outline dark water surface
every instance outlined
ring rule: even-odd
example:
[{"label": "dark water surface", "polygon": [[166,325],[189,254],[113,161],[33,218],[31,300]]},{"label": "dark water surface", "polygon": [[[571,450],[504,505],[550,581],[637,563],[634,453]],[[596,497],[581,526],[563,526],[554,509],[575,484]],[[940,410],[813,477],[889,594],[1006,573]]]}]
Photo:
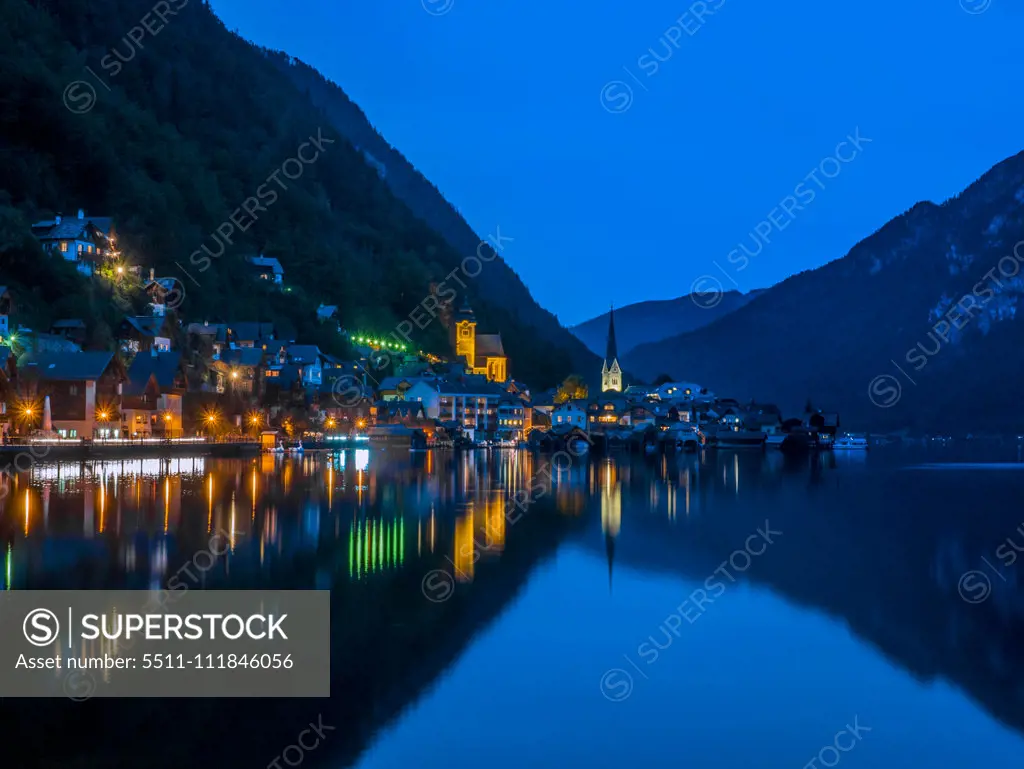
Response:
[{"label": "dark water surface", "polygon": [[1019,761],[1024,752],[1024,601],[1018,556],[1024,554],[1024,468],[1013,451],[983,456],[947,448],[917,455],[898,448],[788,462],[779,454],[712,452],[704,456],[552,459],[518,451],[466,454],[354,451],[296,459],[216,460],[205,458],[41,465],[16,478],[0,505],[5,589],[160,588],[220,534],[231,543],[230,552],[196,575],[196,588],[323,588],[332,590],[332,698],[328,700],[3,700],[0,704],[4,732],[34,746],[23,766],[269,766],[311,720],[335,727],[301,762],[309,766],[446,769],[469,761],[497,769],[529,767],[620,767],[648,761],[695,767],[828,767],[978,766]]}]

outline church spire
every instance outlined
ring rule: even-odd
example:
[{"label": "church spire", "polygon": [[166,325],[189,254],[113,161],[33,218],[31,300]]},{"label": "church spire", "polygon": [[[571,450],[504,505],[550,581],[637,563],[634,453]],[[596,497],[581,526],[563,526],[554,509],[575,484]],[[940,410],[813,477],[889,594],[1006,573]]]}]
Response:
[{"label": "church spire", "polygon": [[609,323],[605,361],[609,365],[617,359],[617,349],[614,322],[614,309],[612,305],[609,314]]},{"label": "church spire", "polygon": [[602,368],[602,392],[614,391],[622,393],[622,373],[617,358],[617,348],[614,323],[614,308],[612,307],[609,313],[609,324],[605,359]]}]

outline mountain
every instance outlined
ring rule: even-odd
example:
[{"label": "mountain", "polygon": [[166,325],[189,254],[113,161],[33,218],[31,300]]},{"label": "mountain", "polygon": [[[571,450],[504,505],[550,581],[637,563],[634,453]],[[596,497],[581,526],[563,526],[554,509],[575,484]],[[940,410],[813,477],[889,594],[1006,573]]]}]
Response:
[{"label": "mountain", "polygon": [[[700,328],[738,309],[761,294],[764,290],[756,290],[746,294],[736,291],[721,292],[710,294],[690,294],[671,300],[646,301],[614,309],[619,354],[624,355],[634,348],[642,344],[655,342]],[[607,312],[568,329],[597,356],[604,356],[609,317]]]},{"label": "mountain", "polygon": [[[188,291],[180,313],[190,318],[288,320],[304,338],[331,349],[341,338],[315,323],[318,303],[337,305],[344,328],[384,336],[415,314],[412,343],[440,354],[450,353],[443,321],[423,319],[422,303],[442,280],[472,302],[482,332],[501,331],[512,375],[538,387],[552,386],[572,371],[599,371],[600,361],[536,303],[500,254],[481,247],[482,268],[462,266],[481,241],[440,194],[379,136],[339,89],[285,55],[258,48],[228,31],[205,2],[171,0],[157,17],[150,0],[0,0],[0,254],[0,275],[30,300],[20,306],[38,327],[57,317],[95,317],[85,310],[111,304],[99,280],[55,288],[44,258],[30,243],[27,222],[84,207],[90,215],[113,215],[125,260],[180,279]],[[262,291],[255,281],[239,280],[245,255],[260,252],[281,260],[289,293]],[[27,265],[44,272],[27,281],[21,272]]]},{"label": "mountain", "polygon": [[665,371],[681,379],[699,382],[721,395],[777,402],[785,410],[798,414],[809,397],[816,408],[839,411],[843,426],[854,429],[910,429],[957,432],[1024,430],[1024,410],[1020,406],[1019,384],[1024,374],[1024,303],[1024,279],[1020,275],[1024,252],[1024,152],[1001,162],[960,194],[942,204],[919,203],[852,248],[848,254],[817,269],[792,276],[747,305],[699,329],[635,349],[625,357],[624,366],[647,379]]}]

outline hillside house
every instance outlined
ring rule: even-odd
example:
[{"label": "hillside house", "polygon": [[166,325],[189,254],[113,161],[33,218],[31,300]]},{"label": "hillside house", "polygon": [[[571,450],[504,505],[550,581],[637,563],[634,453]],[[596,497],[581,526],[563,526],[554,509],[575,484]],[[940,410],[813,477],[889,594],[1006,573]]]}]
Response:
[{"label": "hillside house", "polygon": [[252,275],[258,279],[268,281],[279,287],[283,284],[283,277],[284,273],[283,266],[276,258],[259,255],[245,257]]},{"label": "hillside house", "polygon": [[155,347],[159,351],[169,351],[172,347],[172,324],[167,316],[157,315],[153,316],[126,316],[118,327],[115,335],[120,349],[127,354],[146,352]]},{"label": "hillside house", "polygon": [[115,253],[112,218],[86,216],[84,211],[80,209],[75,218],[68,218],[58,215],[52,219],[37,222],[30,227],[43,248],[61,254],[67,261],[76,262],[78,271],[89,276],[93,274],[97,265],[107,257]]}]

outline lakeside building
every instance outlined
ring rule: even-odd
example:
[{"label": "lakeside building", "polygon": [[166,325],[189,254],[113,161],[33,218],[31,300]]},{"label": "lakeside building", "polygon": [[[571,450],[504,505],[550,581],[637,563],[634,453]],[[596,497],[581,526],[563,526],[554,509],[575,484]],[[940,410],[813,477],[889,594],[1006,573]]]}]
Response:
[{"label": "lakeside building", "polygon": [[462,358],[465,362],[467,373],[485,376],[489,382],[505,382],[507,378],[507,361],[500,334],[477,334],[477,321],[467,298],[456,314],[453,326],[451,343],[457,358]]},{"label": "lakeside building", "polygon": [[50,353],[27,354],[18,365],[19,386],[23,396],[41,404],[44,397],[49,396],[53,431],[63,438],[98,437],[97,429],[107,429],[120,402],[120,387],[127,377],[125,370],[114,352],[58,352]]}]

